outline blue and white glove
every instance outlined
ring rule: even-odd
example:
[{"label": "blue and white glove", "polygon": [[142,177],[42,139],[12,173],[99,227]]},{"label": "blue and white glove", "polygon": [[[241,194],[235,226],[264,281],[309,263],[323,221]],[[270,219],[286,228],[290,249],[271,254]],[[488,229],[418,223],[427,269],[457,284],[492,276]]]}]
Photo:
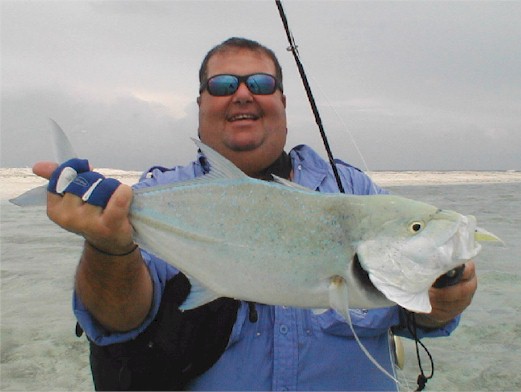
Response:
[{"label": "blue and white glove", "polygon": [[105,208],[114,191],[121,184],[118,180],[111,178],[106,178],[101,174],[90,170],[88,160],[74,158],[63,163],[53,172],[48,185],[48,191],[57,194],[62,195],[65,193],[71,193],[80,197],[89,204]]}]

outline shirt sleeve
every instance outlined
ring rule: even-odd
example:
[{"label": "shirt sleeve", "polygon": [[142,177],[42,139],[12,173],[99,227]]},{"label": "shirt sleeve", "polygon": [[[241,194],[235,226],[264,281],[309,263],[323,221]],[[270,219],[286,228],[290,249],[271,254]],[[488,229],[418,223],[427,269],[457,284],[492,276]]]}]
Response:
[{"label": "shirt sleeve", "polygon": [[[442,337],[449,336],[456,329],[459,324],[462,315],[458,315],[453,319],[443,326],[438,328],[426,328],[419,326],[417,326],[415,331],[416,335],[419,339],[428,338]],[[397,335],[408,338],[415,339],[410,329],[414,327],[412,326],[408,327],[405,320],[405,311],[402,307],[400,310],[400,323],[393,328],[393,332]]]},{"label": "shirt sleeve", "polygon": [[[178,273],[178,270],[164,261],[145,251],[141,250],[144,261],[149,271],[153,284],[153,301],[149,314],[141,325],[135,329],[126,332],[118,333],[109,331],[99,324],[89,312],[81,301],[76,292],[73,293],[73,311],[80,325],[88,337],[96,344],[102,346],[131,340],[135,338],[149,326],[157,314],[165,287],[167,282]],[[184,166],[178,166],[171,169],[167,169],[160,167],[153,167],[142,175],[142,180],[133,186],[134,189],[142,188],[189,180],[205,173],[200,161],[196,161]]]},{"label": "shirt sleeve", "polygon": [[389,192],[376,184],[367,174],[352,166],[341,161],[337,161],[337,166],[341,175],[343,184],[347,188],[346,193],[357,195],[389,194]]},{"label": "shirt sleeve", "polygon": [[76,293],[73,293],[73,311],[80,325],[88,337],[96,344],[102,346],[118,343],[131,340],[135,338],[147,328],[156,316],[167,281],[176,275],[178,271],[167,263],[143,250],[141,250],[144,261],[148,267],[153,284],[153,299],[151,309],[148,315],[141,325],[135,329],[125,332],[110,332],[100,325],[85,307]]}]

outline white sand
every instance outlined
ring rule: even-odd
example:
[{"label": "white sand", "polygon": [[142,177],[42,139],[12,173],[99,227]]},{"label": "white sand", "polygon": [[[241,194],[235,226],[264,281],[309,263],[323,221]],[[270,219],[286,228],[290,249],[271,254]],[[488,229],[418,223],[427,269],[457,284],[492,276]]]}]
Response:
[{"label": "white sand", "polygon": [[368,175],[378,184],[385,187],[389,186],[412,185],[439,185],[462,184],[483,184],[504,183],[521,182],[521,171],[379,171],[377,172],[368,172]]},{"label": "white sand", "polygon": [[[384,187],[403,185],[441,185],[445,184],[502,183],[521,182],[521,172],[517,171],[380,171],[368,173],[376,183]],[[10,198],[17,196],[26,191],[37,186],[45,184],[46,180],[40,178],[34,175],[29,168],[0,168],[0,199],[4,200]],[[99,169],[100,172],[106,176],[115,178],[128,185],[134,184],[138,179],[141,173],[134,171],[127,171],[112,169]]]},{"label": "white sand", "polygon": [[[19,195],[35,187],[46,184],[47,180],[41,178],[33,174],[30,168],[0,168],[0,200],[10,199]],[[99,169],[98,171],[106,176],[115,178],[126,184],[131,185],[137,182],[141,173],[139,172],[127,171],[112,169]]]}]

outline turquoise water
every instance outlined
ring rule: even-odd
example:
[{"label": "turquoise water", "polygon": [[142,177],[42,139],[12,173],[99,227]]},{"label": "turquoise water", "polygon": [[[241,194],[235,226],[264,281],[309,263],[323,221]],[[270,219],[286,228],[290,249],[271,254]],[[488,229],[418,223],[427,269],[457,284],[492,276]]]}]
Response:
[{"label": "turquoise water", "polygon": [[[74,273],[82,242],[80,238],[64,231],[48,221],[43,208],[20,209],[2,200],[1,205],[1,359],[0,390],[93,390],[88,363],[88,349],[84,338],[76,338],[74,331],[75,323],[71,308],[71,297]],[[427,391],[478,391],[521,390],[521,374],[518,369],[521,358],[521,232],[521,183],[504,184],[433,186],[405,186],[388,188],[394,193],[433,203],[441,208],[454,209],[462,213],[476,215],[479,225],[501,237],[505,242],[505,246],[485,246],[476,261],[478,270],[479,286],[472,305],[465,313],[460,326],[451,337],[424,341],[435,360],[435,377],[427,383]],[[406,366],[400,374],[403,390],[412,390],[418,371],[412,342],[404,340],[406,351]],[[423,360],[424,367],[428,369],[428,360]]]}]

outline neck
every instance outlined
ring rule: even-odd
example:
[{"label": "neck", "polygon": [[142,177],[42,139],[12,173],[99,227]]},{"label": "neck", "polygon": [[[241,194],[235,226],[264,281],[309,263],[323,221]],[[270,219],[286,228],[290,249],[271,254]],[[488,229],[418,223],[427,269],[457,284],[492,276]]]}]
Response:
[{"label": "neck", "polygon": [[282,153],[272,164],[255,176],[256,178],[268,181],[273,181],[273,175],[286,179],[290,179],[292,170],[291,158],[284,150]]}]

